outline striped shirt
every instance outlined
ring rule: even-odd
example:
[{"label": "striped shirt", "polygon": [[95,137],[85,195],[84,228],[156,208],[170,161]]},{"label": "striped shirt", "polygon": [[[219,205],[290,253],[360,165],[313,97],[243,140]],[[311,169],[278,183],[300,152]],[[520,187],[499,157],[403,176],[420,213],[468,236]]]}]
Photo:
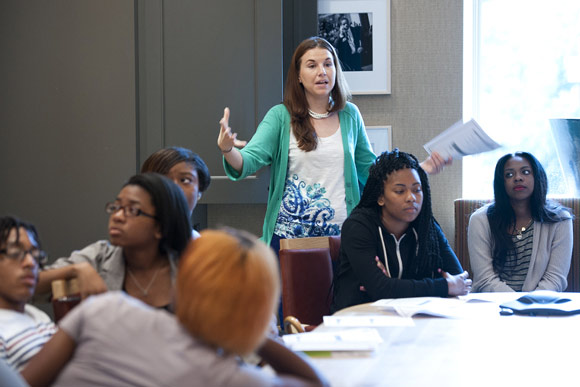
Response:
[{"label": "striped shirt", "polygon": [[51,337],[56,331],[56,326],[44,312],[31,305],[26,305],[24,313],[6,309],[0,309],[0,359],[4,360],[10,365],[18,371],[22,370],[27,363],[42,347]]},{"label": "striped shirt", "polygon": [[[515,291],[522,291],[523,285],[527,275],[529,267],[533,245],[534,223],[533,223],[520,235],[513,235],[512,239],[515,248],[509,252],[506,257],[506,261],[503,269],[499,276],[502,281],[503,281]],[[517,238],[521,236],[521,240]]]}]

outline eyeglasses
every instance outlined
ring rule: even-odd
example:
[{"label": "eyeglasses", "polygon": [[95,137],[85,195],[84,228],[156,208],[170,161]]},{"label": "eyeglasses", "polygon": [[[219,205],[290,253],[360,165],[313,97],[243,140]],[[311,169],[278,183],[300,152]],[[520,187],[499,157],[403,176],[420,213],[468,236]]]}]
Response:
[{"label": "eyeglasses", "polygon": [[140,209],[136,207],[130,206],[132,205],[123,206],[117,203],[107,203],[105,207],[106,212],[111,215],[116,213],[123,208],[123,212],[126,217],[131,217],[144,216],[156,219],[156,216],[144,212]]},{"label": "eyeglasses", "polygon": [[0,254],[14,261],[22,262],[26,256],[26,255],[30,254],[34,259],[37,264],[41,267],[47,262],[47,256],[45,252],[37,248],[32,248],[28,250],[24,250],[20,248],[16,247],[8,247],[10,248],[0,250]]}]

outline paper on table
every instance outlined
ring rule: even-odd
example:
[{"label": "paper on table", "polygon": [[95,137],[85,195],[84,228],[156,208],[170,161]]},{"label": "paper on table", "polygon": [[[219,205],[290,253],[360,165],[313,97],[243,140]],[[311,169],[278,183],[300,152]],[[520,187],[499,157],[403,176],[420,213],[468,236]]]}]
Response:
[{"label": "paper on table", "polygon": [[424,145],[425,150],[430,154],[435,151],[439,153],[445,159],[451,157],[454,159],[460,159],[465,156],[481,153],[493,150],[501,146],[494,141],[487,134],[474,119],[472,119],[464,124],[462,121],[456,123]]},{"label": "paper on table", "polygon": [[368,315],[326,316],[323,317],[324,325],[328,327],[373,327],[396,326],[413,326],[414,324],[413,319],[399,316],[387,315],[380,315],[376,314],[374,315]]},{"label": "paper on table", "polygon": [[351,329],[328,332],[313,332],[285,335],[283,337],[285,344],[294,351],[372,351],[376,349],[378,344],[383,341],[376,329],[368,328],[362,328],[360,329]]},{"label": "paper on table", "polygon": [[403,317],[410,317],[421,314],[439,317],[458,317],[465,314],[466,312],[460,307],[468,301],[466,299],[450,298],[428,297],[416,297],[414,298],[388,299],[384,299],[376,301],[371,305],[387,310],[394,311],[399,315]]}]

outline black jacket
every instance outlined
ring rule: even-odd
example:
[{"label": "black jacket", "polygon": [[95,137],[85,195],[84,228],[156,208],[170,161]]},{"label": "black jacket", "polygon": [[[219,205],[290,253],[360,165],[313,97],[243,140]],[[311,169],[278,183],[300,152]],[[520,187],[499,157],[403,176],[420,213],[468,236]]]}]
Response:
[{"label": "black jacket", "polygon": [[[403,270],[401,279],[397,278],[401,269],[397,252],[397,243],[394,236],[385,229],[380,219],[380,215],[376,210],[368,208],[356,208],[344,223],[341,232],[341,246],[338,265],[335,271],[334,282],[334,297],[332,307],[333,312],[349,306],[365,303],[387,298],[395,298],[433,296],[447,297],[448,293],[447,281],[434,269],[431,278],[415,278],[405,270],[413,259],[423,259],[417,255],[417,245],[418,241],[414,230],[411,226],[399,242],[399,251]],[[462,273],[463,269],[440,228],[435,222],[437,234],[439,239],[439,253],[442,260],[442,270],[454,275]],[[376,255],[385,265],[385,258],[379,230],[380,226],[387,251],[388,265],[391,276],[389,279],[377,266],[375,259]],[[360,291],[362,285],[365,290]]]}]

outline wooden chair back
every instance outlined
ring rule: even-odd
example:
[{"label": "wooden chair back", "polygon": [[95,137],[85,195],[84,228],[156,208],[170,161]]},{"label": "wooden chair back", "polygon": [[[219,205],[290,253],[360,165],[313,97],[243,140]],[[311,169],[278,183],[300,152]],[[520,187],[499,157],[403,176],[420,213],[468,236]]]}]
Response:
[{"label": "wooden chair back", "polygon": [[282,281],[282,293],[284,318],[292,316],[298,319],[302,324],[315,325],[322,323],[322,317],[329,314],[332,301],[333,259],[337,260],[340,243],[340,237],[314,237],[310,238],[282,239],[280,243],[280,261]]}]

